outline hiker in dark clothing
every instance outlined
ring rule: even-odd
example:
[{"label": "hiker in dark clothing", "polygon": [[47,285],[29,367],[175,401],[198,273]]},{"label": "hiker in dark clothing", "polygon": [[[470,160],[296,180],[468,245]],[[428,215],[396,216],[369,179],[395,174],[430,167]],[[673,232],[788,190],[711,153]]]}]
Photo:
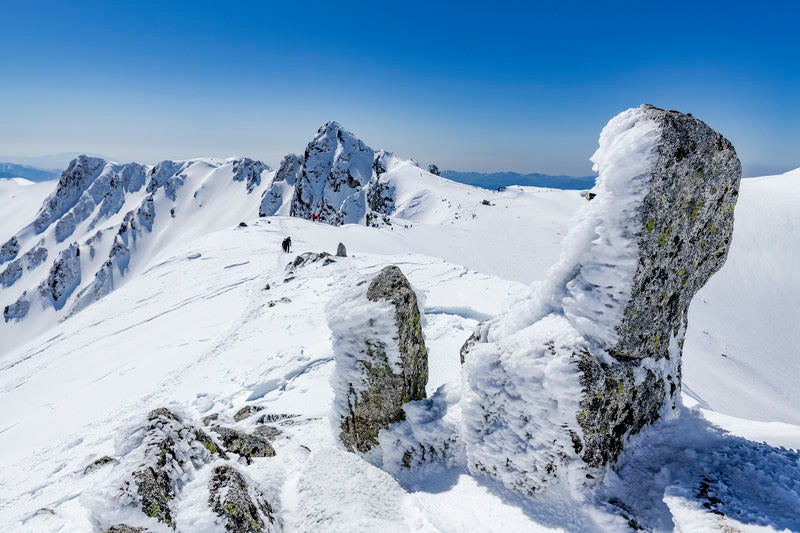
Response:
[{"label": "hiker in dark clothing", "polygon": [[291,239],[292,238],[288,237],[282,241],[282,248],[285,253],[289,253],[290,252],[291,244]]}]

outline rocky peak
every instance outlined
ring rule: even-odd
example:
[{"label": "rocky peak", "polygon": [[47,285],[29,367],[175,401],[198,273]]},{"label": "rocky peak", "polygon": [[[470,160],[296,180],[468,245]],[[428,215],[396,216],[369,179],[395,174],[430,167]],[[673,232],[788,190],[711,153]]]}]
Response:
[{"label": "rocky peak", "polygon": [[290,215],[310,218],[312,214],[320,216],[323,221],[337,225],[350,222],[359,222],[364,214],[365,208],[362,190],[371,181],[374,151],[335,122],[328,122],[319,129],[317,134],[308,145],[303,156],[303,168],[297,179],[290,211]]},{"label": "rocky peak", "polygon": [[34,222],[35,233],[41,233],[53,222],[70,210],[78,201],[84,192],[102,172],[107,163],[104,159],[81,155],[71,161],[60,177],[55,191],[49,196],[40,210]]}]

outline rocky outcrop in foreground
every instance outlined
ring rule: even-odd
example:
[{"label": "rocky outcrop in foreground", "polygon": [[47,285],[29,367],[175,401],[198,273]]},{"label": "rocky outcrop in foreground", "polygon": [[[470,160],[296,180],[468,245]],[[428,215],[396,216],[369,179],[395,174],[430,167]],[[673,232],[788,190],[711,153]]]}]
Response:
[{"label": "rocky outcrop in foreground", "polygon": [[467,385],[461,403],[464,415],[467,465],[473,473],[490,476],[523,493],[535,493],[559,478],[576,487],[601,474],[603,467],[616,461],[628,438],[656,420],[675,411],[680,401],[682,348],[691,298],[726,261],[742,167],[730,142],[695,117],[644,105],[618,115],[604,128],[593,161],[599,174],[594,199],[583,207],[582,220],[567,237],[561,261],[529,301],[522,302],[503,316],[481,325],[463,351]]},{"label": "rocky outcrop in foreground", "polygon": [[416,294],[398,266],[385,267],[365,288],[365,281],[341,298],[330,302],[327,308],[329,326],[332,330],[336,366],[332,380],[335,394],[334,417],[339,439],[348,450],[363,453],[370,452],[378,443],[379,432],[405,419],[404,404],[411,401],[424,399],[428,375],[427,353],[420,323],[420,312]]},{"label": "rocky outcrop in foreground", "polygon": [[[281,530],[273,509],[259,487],[245,476],[235,465],[250,464],[253,458],[274,456],[275,452],[267,439],[216,425],[211,429],[220,436],[221,443],[195,424],[165,408],[159,408],[150,412],[144,425],[134,429],[121,441],[120,458],[102,457],[85,468],[84,475],[90,475],[112,463],[120,473],[116,487],[97,487],[100,494],[92,514],[95,522],[106,527],[105,531],[180,530],[179,499],[197,499],[196,491],[208,490],[207,502],[210,509],[216,516],[219,528],[232,533],[263,533]],[[212,468],[206,488],[192,483],[207,468]],[[240,463],[233,462],[238,455]],[[139,513],[132,512],[131,508],[138,509]]]}]

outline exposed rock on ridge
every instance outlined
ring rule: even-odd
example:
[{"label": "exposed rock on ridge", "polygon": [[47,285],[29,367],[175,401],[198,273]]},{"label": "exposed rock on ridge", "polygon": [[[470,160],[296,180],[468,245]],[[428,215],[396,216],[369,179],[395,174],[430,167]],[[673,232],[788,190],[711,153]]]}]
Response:
[{"label": "exposed rock on ridge", "polygon": [[424,399],[428,375],[427,352],[422,334],[417,297],[406,278],[397,266],[388,266],[373,279],[365,291],[362,285],[346,295],[343,301],[332,301],[327,308],[329,326],[333,332],[336,369],[332,378],[335,394],[334,422],[341,441],[348,450],[366,453],[378,444],[378,433],[406,417],[402,406],[409,401]]}]

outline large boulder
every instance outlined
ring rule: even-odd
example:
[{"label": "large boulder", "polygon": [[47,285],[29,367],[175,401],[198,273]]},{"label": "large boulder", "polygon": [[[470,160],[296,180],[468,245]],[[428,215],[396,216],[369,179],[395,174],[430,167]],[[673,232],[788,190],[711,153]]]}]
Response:
[{"label": "large boulder", "polygon": [[644,105],[621,113],[604,128],[593,161],[598,174],[594,200],[583,207],[582,218],[566,238],[561,259],[529,300],[521,302],[504,315],[481,325],[465,350],[466,385],[463,402],[467,464],[472,472],[486,474],[521,492],[534,493],[557,479],[567,479],[573,487],[587,482],[616,460],[628,437],[663,416],[675,413],[680,401],[680,365],[690,299],[724,263],[729,246],[742,166],[730,142],[699,120],[688,115]]},{"label": "large boulder", "polygon": [[335,392],[334,421],[341,441],[348,450],[367,454],[378,443],[378,433],[406,417],[402,406],[410,401],[424,399],[428,375],[427,353],[420,323],[421,317],[417,297],[412,287],[398,267],[390,266],[385,268],[365,287],[363,282],[342,298],[331,301],[327,308],[329,326],[332,331],[336,366],[332,380]]}]

